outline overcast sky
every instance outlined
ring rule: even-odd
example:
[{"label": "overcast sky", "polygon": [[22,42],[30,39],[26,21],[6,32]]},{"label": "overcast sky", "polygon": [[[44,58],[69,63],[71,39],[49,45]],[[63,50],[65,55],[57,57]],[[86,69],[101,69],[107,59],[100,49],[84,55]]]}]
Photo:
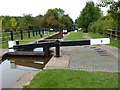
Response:
[{"label": "overcast sky", "polygon": [[[74,20],[80,15],[80,11],[82,11],[82,10],[85,6],[85,5],[88,0],[1,0],[0,3],[1,3],[0,8],[0,15],[4,15],[17,16],[23,16],[23,14],[32,14],[32,16],[36,16],[40,14],[43,15],[47,12],[48,9],[59,8],[63,9],[65,12],[65,14],[69,14],[70,17]],[[106,15],[106,13],[107,9],[105,8],[101,9],[103,10]],[[99,0],[93,0],[95,3]]]}]

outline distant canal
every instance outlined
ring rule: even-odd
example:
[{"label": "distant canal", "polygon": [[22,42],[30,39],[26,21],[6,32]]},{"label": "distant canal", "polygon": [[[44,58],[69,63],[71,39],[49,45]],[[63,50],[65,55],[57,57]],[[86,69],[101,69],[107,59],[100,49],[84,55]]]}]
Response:
[{"label": "distant canal", "polygon": [[24,73],[29,72],[38,72],[42,70],[45,65],[49,60],[51,57],[47,57],[31,56],[23,56],[25,57],[21,56],[7,56],[2,59],[4,60],[0,65],[0,71],[2,71],[2,74],[0,74],[1,75],[0,77],[2,77],[2,88],[11,88]]}]

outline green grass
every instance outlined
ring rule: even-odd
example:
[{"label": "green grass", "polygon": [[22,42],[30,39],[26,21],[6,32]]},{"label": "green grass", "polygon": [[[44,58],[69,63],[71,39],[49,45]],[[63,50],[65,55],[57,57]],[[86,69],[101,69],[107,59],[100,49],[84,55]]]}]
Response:
[{"label": "green grass", "polygon": [[[120,42],[116,40],[115,40],[112,38],[110,38],[110,44],[109,45],[119,48],[120,48]],[[92,38],[106,38],[106,36],[99,34],[91,33],[90,31],[89,36]],[[108,37],[107,36],[107,38],[108,38]]]},{"label": "green grass", "polygon": [[32,80],[29,85],[24,86],[24,88],[118,88],[118,73],[106,72],[95,71],[97,72],[90,71],[86,71],[74,70],[56,69],[50,69],[48,70],[44,70],[38,73]]},{"label": "green grass", "polygon": [[[19,40],[20,42],[20,44],[26,44],[31,42],[35,42],[33,41],[41,39],[40,36],[41,35],[36,35],[36,36],[28,38],[24,38],[23,40]],[[7,43],[0,44],[0,49],[7,49],[8,47],[8,43],[6,42]],[[47,34],[44,34],[42,38],[46,37],[55,33],[56,32],[51,32]]]},{"label": "green grass", "polygon": [[86,38],[83,38],[84,34],[79,32],[72,32],[63,40],[67,41],[65,40],[81,40]]},{"label": "green grass", "polygon": [[[38,34],[37,36],[36,36],[29,38],[25,38],[24,40],[20,40],[20,44],[24,44],[28,43],[33,42],[36,40],[42,39],[41,38]],[[44,34],[42,38],[45,38],[46,37],[55,33],[56,32],[49,32],[51,33]]]},{"label": "green grass", "polygon": [[8,43],[6,42],[7,43],[0,44],[0,49],[7,49],[8,47]]},{"label": "green grass", "polygon": [[88,33],[90,37],[94,39],[97,38],[106,38],[106,36],[100,34],[89,32],[91,33]]}]

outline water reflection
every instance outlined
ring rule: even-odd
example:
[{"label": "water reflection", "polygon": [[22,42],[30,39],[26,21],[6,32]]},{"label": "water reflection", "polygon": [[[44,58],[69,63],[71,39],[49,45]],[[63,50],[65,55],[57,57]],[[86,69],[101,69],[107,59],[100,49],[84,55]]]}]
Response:
[{"label": "water reflection", "polygon": [[24,73],[29,72],[38,72],[42,70],[47,62],[48,62],[51,57],[47,57],[33,56],[8,56],[4,55],[2,59],[2,64],[1,62],[0,66],[2,66],[2,68],[0,68],[0,71],[2,71],[2,88],[10,88],[14,85],[17,80],[19,80],[19,79]]},{"label": "water reflection", "polygon": [[11,67],[11,69],[16,69],[18,65],[21,66],[32,68],[38,69],[42,69],[48,61],[50,58],[51,57],[46,57],[32,56],[5,56],[2,58],[2,62],[6,60],[10,61]]}]

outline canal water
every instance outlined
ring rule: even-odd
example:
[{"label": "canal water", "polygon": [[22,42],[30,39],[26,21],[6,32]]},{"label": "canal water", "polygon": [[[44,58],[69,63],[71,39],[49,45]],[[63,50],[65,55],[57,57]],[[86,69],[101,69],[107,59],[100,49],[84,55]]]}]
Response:
[{"label": "canal water", "polygon": [[0,73],[1,76],[2,74],[2,88],[11,88],[22,75],[27,72],[38,72],[42,70],[45,65],[49,60],[51,57],[47,57],[31,56],[23,56],[25,57],[21,56],[5,56],[3,60],[4,60],[0,65],[0,71],[2,71],[2,73]]}]

